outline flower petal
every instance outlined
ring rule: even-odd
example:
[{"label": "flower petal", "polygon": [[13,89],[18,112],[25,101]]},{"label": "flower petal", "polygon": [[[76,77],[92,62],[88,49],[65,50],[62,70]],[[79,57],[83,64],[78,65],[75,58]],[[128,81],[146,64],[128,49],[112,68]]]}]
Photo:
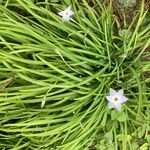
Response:
[{"label": "flower petal", "polygon": [[117,103],[115,106],[119,112],[120,110],[121,112],[121,105],[122,107],[121,103]]},{"label": "flower petal", "polygon": [[69,16],[71,16],[75,14],[73,13],[75,12],[71,11],[69,12]]},{"label": "flower petal", "polygon": [[110,102],[109,105],[109,109],[114,108],[115,107],[114,103]]},{"label": "flower petal", "polygon": [[127,101],[129,99],[127,97],[123,95],[119,95],[120,104],[121,103],[123,103]]},{"label": "flower petal", "polygon": [[117,93],[114,89],[110,88],[110,96],[115,96]]},{"label": "flower petal", "polygon": [[123,89],[118,91],[118,96],[121,104],[122,103],[124,102],[127,101],[128,98],[124,96],[124,92]]},{"label": "flower petal", "polygon": [[106,96],[106,99],[111,102],[113,101],[113,97],[111,96]]},{"label": "flower petal", "polygon": [[122,89],[118,91],[118,95],[124,95],[124,90]]},{"label": "flower petal", "polygon": [[62,19],[62,21],[69,21],[70,17],[71,16],[63,16]]},{"label": "flower petal", "polygon": [[63,11],[62,11],[58,13],[60,16],[64,16],[65,12]]},{"label": "flower petal", "polygon": [[65,11],[70,11],[71,9],[71,5],[68,7],[67,7]]},{"label": "flower petal", "polygon": [[121,101],[125,102],[129,99],[125,96],[123,96],[123,100]]}]

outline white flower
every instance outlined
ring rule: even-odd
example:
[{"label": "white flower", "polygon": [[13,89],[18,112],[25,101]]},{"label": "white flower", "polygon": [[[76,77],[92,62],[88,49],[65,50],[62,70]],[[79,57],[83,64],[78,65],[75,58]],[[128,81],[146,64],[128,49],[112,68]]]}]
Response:
[{"label": "white flower", "polygon": [[119,111],[121,111],[122,102],[123,104],[126,100],[127,101],[128,98],[124,96],[124,92],[123,89],[119,90],[118,92],[111,88],[110,89],[110,95],[106,97],[109,102],[109,109],[114,108],[115,108]]},{"label": "white flower", "polygon": [[69,21],[71,16],[75,14],[73,13],[75,12],[71,11],[71,6],[70,6],[66,8],[67,9],[58,13],[61,17],[62,15],[62,21]]}]

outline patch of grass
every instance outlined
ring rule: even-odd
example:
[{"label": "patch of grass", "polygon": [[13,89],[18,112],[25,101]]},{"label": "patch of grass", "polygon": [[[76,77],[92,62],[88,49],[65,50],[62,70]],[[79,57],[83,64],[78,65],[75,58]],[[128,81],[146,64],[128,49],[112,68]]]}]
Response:
[{"label": "patch of grass", "polygon": [[[142,1],[140,8],[130,24],[125,19],[121,23],[113,13],[113,5],[111,0],[107,5],[104,1],[96,0],[91,3],[85,0],[79,1],[64,0],[59,2],[45,0],[45,2],[28,0],[7,1],[0,4],[0,88],[0,148],[17,150],[26,149],[50,149],[72,150],[95,149],[99,150],[106,149],[120,149],[124,150],[129,149],[135,149],[145,147],[148,149],[150,138],[149,132],[150,130],[150,87],[146,85],[150,82],[150,78],[144,78],[144,71],[150,71],[150,63],[143,58],[149,55],[146,50],[150,45],[150,22],[146,20],[148,13],[144,8],[144,1]],[[112,109],[108,109],[108,103],[106,99],[110,87],[117,89],[124,89],[128,101],[124,105],[121,112]],[[75,14],[70,22],[62,22],[58,12],[62,11],[70,4]]]}]

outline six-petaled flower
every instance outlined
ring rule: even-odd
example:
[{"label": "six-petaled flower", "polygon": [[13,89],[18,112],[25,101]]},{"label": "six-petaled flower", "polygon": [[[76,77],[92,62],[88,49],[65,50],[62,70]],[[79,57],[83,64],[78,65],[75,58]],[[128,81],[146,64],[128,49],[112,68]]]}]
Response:
[{"label": "six-petaled flower", "polygon": [[62,21],[69,21],[71,16],[75,14],[73,13],[75,12],[71,11],[71,6],[70,6],[65,9],[65,10],[58,13],[62,18]]},{"label": "six-petaled flower", "polygon": [[106,97],[109,102],[109,109],[114,108],[115,108],[119,111],[121,111],[121,107],[124,102],[127,101],[127,97],[123,95],[125,94],[124,93],[123,89],[119,90],[118,92],[111,88],[110,89],[110,95]]}]

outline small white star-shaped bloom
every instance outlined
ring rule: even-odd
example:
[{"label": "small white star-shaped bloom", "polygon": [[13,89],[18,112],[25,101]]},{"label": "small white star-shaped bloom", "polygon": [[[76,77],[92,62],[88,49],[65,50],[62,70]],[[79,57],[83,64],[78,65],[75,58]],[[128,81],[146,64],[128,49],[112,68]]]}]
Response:
[{"label": "small white star-shaped bloom", "polygon": [[124,92],[123,89],[119,90],[118,92],[111,88],[110,89],[110,95],[105,98],[109,101],[109,109],[114,108],[115,108],[119,111],[121,111],[122,102],[123,104],[126,100],[127,101],[128,98],[124,96]]},{"label": "small white star-shaped bloom", "polygon": [[71,16],[75,14],[73,13],[75,12],[71,11],[71,6],[70,6],[65,9],[65,10],[58,13],[61,17],[62,15],[62,21],[69,21]]}]

